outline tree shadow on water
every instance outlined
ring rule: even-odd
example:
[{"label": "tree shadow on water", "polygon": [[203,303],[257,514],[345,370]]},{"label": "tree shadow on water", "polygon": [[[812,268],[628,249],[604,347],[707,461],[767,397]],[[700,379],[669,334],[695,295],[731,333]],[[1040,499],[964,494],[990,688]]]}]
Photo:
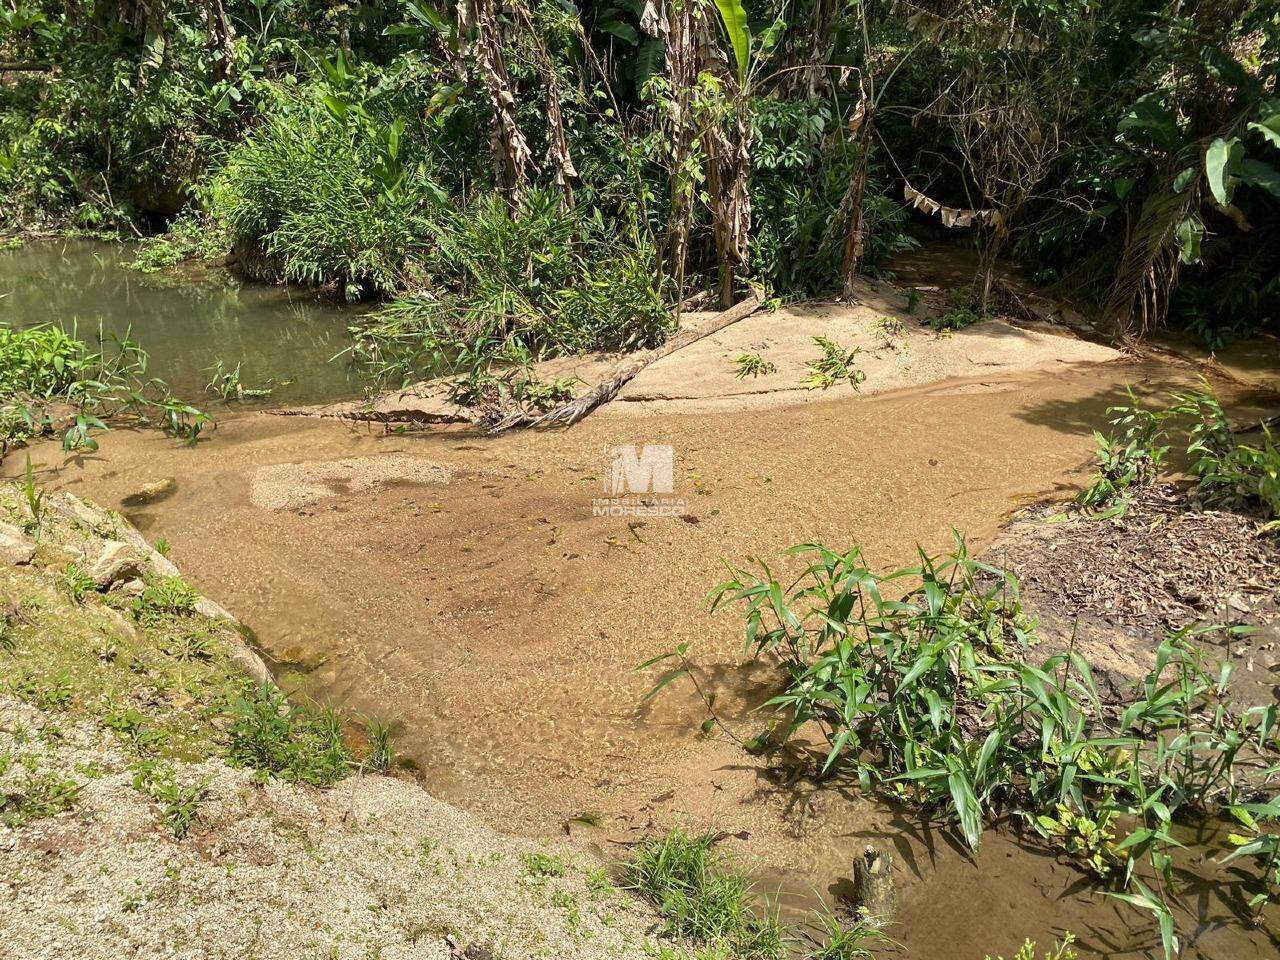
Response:
[{"label": "tree shadow on water", "polygon": [[[1131,403],[1125,383],[1110,383],[1084,396],[1050,398],[1028,403],[1013,413],[1018,419],[1033,426],[1049,428],[1059,433],[1086,436],[1095,430],[1106,430],[1109,408]],[[1167,376],[1145,375],[1135,369],[1134,376],[1128,383],[1137,397],[1145,403],[1163,406],[1172,390],[1187,388],[1187,380],[1177,380]]]}]

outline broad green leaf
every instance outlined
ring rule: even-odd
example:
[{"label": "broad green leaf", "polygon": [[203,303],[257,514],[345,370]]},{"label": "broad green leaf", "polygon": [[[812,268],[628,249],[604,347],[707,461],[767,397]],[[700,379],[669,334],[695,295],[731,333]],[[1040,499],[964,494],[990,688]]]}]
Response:
[{"label": "broad green leaf", "polygon": [[1176,230],[1175,237],[1179,253],[1179,261],[1184,264],[1190,264],[1199,262],[1201,255],[1201,243],[1204,233],[1204,225],[1197,217],[1191,216],[1181,221]]},{"label": "broad green leaf", "polygon": [[1237,88],[1257,87],[1257,82],[1237,60],[1219,48],[1207,46],[1201,50],[1201,61],[1223,82]]},{"label": "broad green leaf", "polygon": [[1117,124],[1117,132],[1143,132],[1159,145],[1166,147],[1174,147],[1178,138],[1178,130],[1173,116],[1158,99],[1158,94],[1148,94],[1135,102]]},{"label": "broad green leaf", "polygon": [[982,833],[981,812],[977,799],[964,773],[957,770],[950,773],[948,783],[953,803],[960,820],[962,829],[968,846],[971,850],[976,852],[980,845]]},{"label": "broad green leaf", "polygon": [[598,29],[611,34],[633,46],[639,43],[639,34],[635,27],[623,21],[611,18],[598,24]]},{"label": "broad green leaf", "polygon": [[741,0],[715,0],[721,21],[733,49],[739,83],[745,82],[749,61],[751,40],[745,12]]},{"label": "broad green leaf", "polygon": [[1240,181],[1248,185],[1258,187],[1265,190],[1274,196],[1280,198],[1280,172],[1270,165],[1261,161],[1249,158],[1245,158],[1241,161],[1238,173]]},{"label": "broad green leaf", "polygon": [[1232,192],[1231,176],[1236,173],[1245,152],[1237,137],[1228,141],[1218,137],[1208,147],[1205,157],[1205,169],[1211,192],[1218,203],[1226,207],[1231,201]]},{"label": "broad green leaf", "polygon": [[1276,147],[1280,147],[1280,112],[1266,117],[1258,122],[1252,122],[1248,124],[1248,129],[1257,132],[1267,139]]}]

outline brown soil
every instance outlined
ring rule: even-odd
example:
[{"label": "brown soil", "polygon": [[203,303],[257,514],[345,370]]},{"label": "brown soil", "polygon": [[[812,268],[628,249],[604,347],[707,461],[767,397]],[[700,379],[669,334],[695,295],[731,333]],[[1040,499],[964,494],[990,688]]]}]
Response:
[{"label": "brown soil", "polygon": [[[862,283],[858,300],[846,303],[812,302],[754,314],[648,365],[622,389],[611,405],[611,415],[724,412],[771,409],[823,402],[854,390],[848,382],[819,391],[806,387],[807,365],[823,354],[813,340],[820,335],[859,352],[855,364],[867,377],[857,390],[864,396],[935,385],[954,378],[1024,375],[1116,360],[1121,356],[1116,350],[1080,339],[1054,323],[992,319],[955,332],[937,333],[928,326],[928,319],[946,308],[941,294],[927,293],[915,313],[907,311],[905,292],[890,283]],[[371,401],[332,404],[304,411],[323,416],[358,416],[381,420],[434,423],[475,421],[479,412],[450,403],[447,385],[434,381],[383,394]],[[549,360],[536,366],[541,379],[578,378],[578,395],[629,366],[634,360],[610,353]],[[733,359],[744,354],[757,354],[777,369],[767,374],[742,379]],[[693,332],[709,324],[716,314],[698,313],[684,316],[681,329]]]},{"label": "brown soil", "polygon": [[[612,854],[646,831],[680,822],[721,828],[791,900],[825,896],[850,876],[851,860],[870,839],[894,846],[900,866],[900,924],[891,931],[914,958],[982,958],[987,952],[1011,955],[1026,935],[1047,942],[1067,928],[1081,935],[1089,956],[1140,957],[1153,936],[1146,919],[1091,890],[1074,869],[993,832],[975,861],[948,834],[863,797],[785,783],[727,739],[700,737],[701,708],[691,692],[679,686],[640,706],[654,678],[634,666],[684,640],[692,644],[724,716],[748,736],[762,723],[753,710],[772,689],[769,673],[741,666],[741,622],[707,613],[704,592],[723,577],[723,562],[814,539],[842,547],[859,541],[878,567],[908,562],[918,541],[936,552],[959,528],[977,550],[992,540],[1008,513],[1047,498],[1069,496],[1084,477],[1095,427],[1129,382],[1162,390],[1190,379],[1178,368],[1108,362],[1036,376],[1007,370],[871,397],[833,389],[783,413],[756,410],[636,416],[636,405],[613,403],[568,432],[525,432],[489,440],[437,427],[418,435],[346,427],[333,421],[255,415],[224,421],[211,441],[191,450],[151,434],[109,433],[99,454],[68,460],[51,444],[32,453],[45,478],[114,506],[156,477],[178,477],[174,494],[129,515],[152,537],[166,536],[180,565],[254,627],[267,652],[319,666],[283,680],[360,712],[399,722],[400,748],[419,762],[432,792],[509,831],[546,834],[585,810],[601,813],[602,827],[582,830],[581,842]],[[669,443],[675,450],[675,496],[688,502],[683,519],[593,516],[615,445]],[[448,471],[449,482],[426,484],[381,470],[377,489],[357,492],[338,484],[305,507],[255,505],[251,490],[283,465],[327,476],[333,460],[419,458]],[[1203,957],[1237,960],[1275,955],[1264,933],[1209,923],[1194,940]],[[1223,917],[1236,897],[1229,886],[1206,883],[1191,902],[1199,915]]]},{"label": "brown soil", "polygon": [[988,550],[988,558],[1018,575],[1025,604],[1042,620],[1042,634],[1060,646],[1073,642],[1095,668],[1107,670],[1116,684],[1139,678],[1151,668],[1159,644],[1169,632],[1201,624],[1250,625],[1257,633],[1226,638],[1217,634],[1203,636],[1203,643],[1223,645],[1222,654],[1240,661],[1236,677],[1237,692],[1254,702],[1267,703],[1279,693],[1280,652],[1276,625],[1280,608],[1280,539],[1260,534],[1260,519],[1228,510],[1203,509],[1182,487],[1160,486],[1137,493],[1125,514],[1100,521],[1072,507],[1039,509],[1010,525]]}]

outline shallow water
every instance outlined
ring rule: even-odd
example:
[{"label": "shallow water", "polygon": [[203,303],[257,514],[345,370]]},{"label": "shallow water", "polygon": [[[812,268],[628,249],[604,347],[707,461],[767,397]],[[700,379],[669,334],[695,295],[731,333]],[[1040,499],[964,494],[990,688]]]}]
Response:
[{"label": "shallow water", "polygon": [[[603,411],[568,432],[518,434],[487,441],[443,429],[408,435],[260,414],[229,418],[210,442],[191,449],[144,431],[107,433],[98,457],[66,461],[51,444],[35,451],[50,483],[116,506],[148,479],[177,477],[174,495],[130,515],[151,538],[165,536],[180,567],[203,589],[245,618],[280,668],[284,685],[394,724],[398,749],[418,765],[430,790],[504,830],[546,835],[566,832],[611,860],[648,832],[679,824],[720,829],[789,911],[828,901],[848,883],[852,858],[870,841],[896,852],[900,922],[889,931],[911,958],[971,960],[1014,952],[1025,936],[1046,943],[1069,929],[1081,937],[1084,957],[1156,957],[1150,919],[1104,896],[1072,864],[1017,842],[1012,830],[991,830],[977,858],[969,858],[950,831],[854,791],[787,782],[725,737],[698,735],[703,710],[690,690],[678,686],[641,706],[653,678],[634,666],[682,641],[691,642],[722,717],[740,737],[757,733],[772,677],[742,663],[740,619],[707,613],[704,592],[724,575],[722,563],[813,538],[842,547],[859,541],[878,566],[907,563],[916,542],[941,550],[956,526],[981,550],[1011,510],[1042,498],[1067,496],[1084,475],[1094,426],[1130,382],[1161,390],[1190,377],[1190,371],[1152,364],[1107,364],[1045,376],[957,382],[872,398],[846,398],[775,413],[623,417]],[[673,444],[677,484],[697,523],[657,517],[641,524],[591,513],[613,445],[635,441]],[[1275,957],[1269,933],[1231,919],[1241,895],[1230,874],[1199,852],[1178,925],[1195,946],[1185,955],[1222,960]],[[416,479],[378,472],[408,459],[442,467],[439,479]],[[585,811],[599,816],[598,829],[569,823]]]},{"label": "shallow water", "polygon": [[[1084,957],[1155,958],[1157,937],[1148,918],[1105,897],[1069,862],[1018,842],[1013,829],[990,830],[976,859],[962,850],[951,831],[855,791],[790,782],[724,736],[700,737],[701,701],[679,684],[642,706],[654,678],[634,666],[686,640],[728,726],[743,738],[756,733],[774,680],[768,671],[742,663],[741,620],[708,612],[704,598],[730,561],[815,539],[843,548],[857,542],[885,569],[911,561],[915,543],[943,550],[955,527],[980,551],[1012,511],[1041,499],[1069,497],[1086,474],[1096,427],[1128,385],[1156,391],[1192,381],[1187,366],[1128,362],[1064,368],[1056,374],[972,378],[874,397],[846,397],[792,409],[660,416],[613,415],[605,408],[571,431],[525,432],[487,441],[444,428],[409,435],[324,421],[229,411],[212,440],[189,448],[150,431],[110,431],[94,457],[66,457],[54,443],[32,449],[46,482],[121,509],[151,538],[166,537],[184,574],[251,625],[287,687],[394,724],[399,751],[418,766],[430,790],[504,830],[544,835],[565,832],[612,860],[644,834],[678,824],[720,829],[789,913],[831,901],[849,881],[852,860],[870,841],[895,852],[900,922],[889,931],[913,959],[966,960],[1014,953],[1025,936],[1047,943],[1069,929],[1080,936]],[[247,377],[302,375],[297,390],[279,399],[330,399],[356,387],[328,357],[342,348],[349,311],[288,291],[248,286],[163,286],[120,267],[129,251],[80,244],[61,252],[34,248],[0,254],[0,320],[127,324],[155,357],[155,374],[199,387],[214,356],[245,361]],[[1242,893],[1230,871],[1210,862],[1203,846],[1192,853],[1179,924],[1189,956],[1215,960],[1276,957],[1276,940],[1235,920]],[[591,510],[616,444],[672,444],[678,494],[689,502],[689,520],[601,517]],[[173,494],[131,513],[125,503],[144,483],[174,477]],[[571,822],[589,811],[599,828]]]},{"label": "shallow water", "polygon": [[237,282],[220,271],[203,273],[180,282],[127,269],[136,249],[133,245],[77,241],[46,241],[0,252],[0,323],[22,326],[51,323],[79,332],[82,339],[95,339],[99,327],[117,336],[131,335],[150,355],[149,375],[165,379],[176,394],[201,407],[210,403],[204,388],[211,378],[210,368],[219,358],[230,368],[241,362],[244,386],[259,387],[273,380],[271,397],[259,403],[313,403],[359,396],[362,385],[345,360],[330,361],[350,344],[345,328],[358,313],[307,290]]}]

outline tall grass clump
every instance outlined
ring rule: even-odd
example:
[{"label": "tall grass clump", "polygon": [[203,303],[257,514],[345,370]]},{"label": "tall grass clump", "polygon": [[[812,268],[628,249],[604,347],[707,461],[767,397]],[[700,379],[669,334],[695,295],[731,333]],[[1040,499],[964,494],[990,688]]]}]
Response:
[{"label": "tall grass clump", "polygon": [[422,258],[441,197],[423,157],[410,157],[402,120],[380,121],[356,105],[301,99],[280,109],[230,153],[215,192],[215,212],[229,227],[234,250],[243,269],[296,282],[336,286],[350,299],[393,292],[404,284]]},{"label": "tall grass clump", "polygon": [[300,706],[289,702],[280,691],[264,683],[249,689],[236,699],[232,708],[233,721],[228,734],[229,744],[228,757],[234,763],[285,779],[320,786],[329,786],[346,776],[353,767],[353,757],[343,737],[341,722],[333,712]]},{"label": "tall grass clump", "polygon": [[626,883],[654,906],[666,923],[669,935],[697,944],[727,949],[733,957],[743,960],[782,960],[787,954],[783,929],[775,916],[754,909],[750,880],[725,857],[715,849],[715,834],[691,834],[677,829],[663,836],[648,837],[637,846],[627,870]]},{"label": "tall grass clump", "polygon": [[406,382],[447,369],[487,370],[492,363],[527,363],[538,358],[593,350],[624,350],[653,346],[667,337],[673,322],[652,267],[653,255],[647,245],[562,207],[553,192],[535,189],[514,212],[498,194],[479,195],[463,209],[444,214],[431,225],[430,286],[395,300],[373,315],[371,322],[353,329],[356,358],[384,380]]}]

